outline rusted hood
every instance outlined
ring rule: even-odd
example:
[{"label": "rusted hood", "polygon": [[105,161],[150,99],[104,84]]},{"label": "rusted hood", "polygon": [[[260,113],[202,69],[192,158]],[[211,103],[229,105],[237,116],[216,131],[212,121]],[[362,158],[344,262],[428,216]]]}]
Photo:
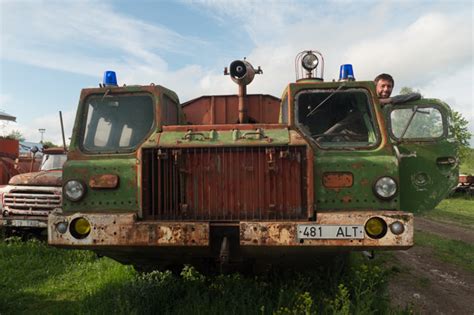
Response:
[{"label": "rusted hood", "polygon": [[12,185],[21,185],[44,186],[62,186],[62,170],[50,170],[48,171],[44,171],[28,173],[20,174],[15,176],[10,179],[9,184]]}]

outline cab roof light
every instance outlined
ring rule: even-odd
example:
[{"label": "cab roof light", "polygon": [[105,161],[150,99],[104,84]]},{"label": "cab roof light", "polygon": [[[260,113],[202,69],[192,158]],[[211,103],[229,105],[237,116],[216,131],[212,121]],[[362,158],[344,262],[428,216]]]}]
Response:
[{"label": "cab roof light", "polygon": [[106,86],[118,86],[117,82],[116,73],[113,71],[108,70],[110,71],[104,71],[103,81],[103,85]]},{"label": "cab roof light", "polygon": [[339,82],[340,81],[354,81],[355,79],[352,65],[350,64],[344,64],[340,66]]}]

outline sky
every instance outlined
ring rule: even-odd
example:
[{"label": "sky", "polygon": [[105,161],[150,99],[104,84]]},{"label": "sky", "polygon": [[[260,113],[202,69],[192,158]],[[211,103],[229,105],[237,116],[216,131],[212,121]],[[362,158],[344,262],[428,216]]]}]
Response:
[{"label": "sky", "polygon": [[444,100],[469,121],[469,129],[474,134],[473,57],[473,24],[474,6],[471,0],[353,1],[344,0],[312,1],[252,1],[236,0],[170,1],[134,0],[98,1],[0,0],[0,110],[17,117],[17,122],[0,122],[0,136],[17,129],[30,141],[41,141],[40,128],[45,129],[42,140],[62,143],[58,111],[62,111],[66,133],[70,137],[81,88],[97,87],[105,70],[116,70],[119,84],[159,84],[174,90],[183,102],[204,95],[237,93],[237,86],[223,74],[223,68],[234,60],[246,58],[256,67],[260,65],[263,71],[248,88],[249,93],[271,94],[279,97],[287,84],[295,81],[294,58],[302,50],[318,50],[325,56],[325,81],[337,80],[340,64],[352,63],[357,80],[371,80],[381,72],[390,73],[395,79],[394,96],[404,86],[418,90],[426,97]]}]

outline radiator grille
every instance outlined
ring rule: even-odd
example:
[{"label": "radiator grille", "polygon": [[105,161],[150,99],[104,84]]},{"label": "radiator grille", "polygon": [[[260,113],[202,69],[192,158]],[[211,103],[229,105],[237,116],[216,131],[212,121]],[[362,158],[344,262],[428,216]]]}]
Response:
[{"label": "radiator grille", "polygon": [[40,215],[47,216],[50,211],[61,206],[61,195],[52,191],[38,190],[32,189],[15,189],[3,195],[4,211],[7,211],[11,215]]},{"label": "radiator grille", "polygon": [[307,217],[306,206],[306,147],[283,147],[256,147],[161,149],[144,149],[142,182],[143,192],[143,219],[160,220],[190,220],[223,221],[246,220],[278,220],[303,219]]}]

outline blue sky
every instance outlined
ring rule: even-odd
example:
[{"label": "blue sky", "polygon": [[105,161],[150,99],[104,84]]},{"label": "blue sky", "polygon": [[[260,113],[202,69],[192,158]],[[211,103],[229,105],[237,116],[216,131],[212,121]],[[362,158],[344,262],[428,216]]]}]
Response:
[{"label": "blue sky", "polygon": [[405,85],[420,90],[424,96],[443,99],[470,121],[470,129],[474,133],[473,84],[473,1],[260,1],[41,1],[37,0],[19,1],[0,0],[0,109],[17,117],[17,123],[0,122],[0,134],[8,134],[12,129],[19,130],[31,141],[38,141],[40,137],[39,128],[46,128],[43,138],[60,144],[61,140],[58,111],[63,111],[67,136],[70,136],[78,99],[81,88],[98,86],[104,70],[116,70],[120,84],[160,84],[175,90],[183,102],[201,95],[235,93],[237,87],[221,72],[231,61],[245,57],[256,66],[262,66],[264,74],[257,77],[249,88],[249,93],[266,93],[280,96],[286,84],[295,80],[294,58],[301,50],[312,49],[321,51],[325,58],[325,79],[330,80],[337,77],[340,64],[353,63],[357,80],[371,80],[381,72],[391,73],[396,79],[395,93]]}]

